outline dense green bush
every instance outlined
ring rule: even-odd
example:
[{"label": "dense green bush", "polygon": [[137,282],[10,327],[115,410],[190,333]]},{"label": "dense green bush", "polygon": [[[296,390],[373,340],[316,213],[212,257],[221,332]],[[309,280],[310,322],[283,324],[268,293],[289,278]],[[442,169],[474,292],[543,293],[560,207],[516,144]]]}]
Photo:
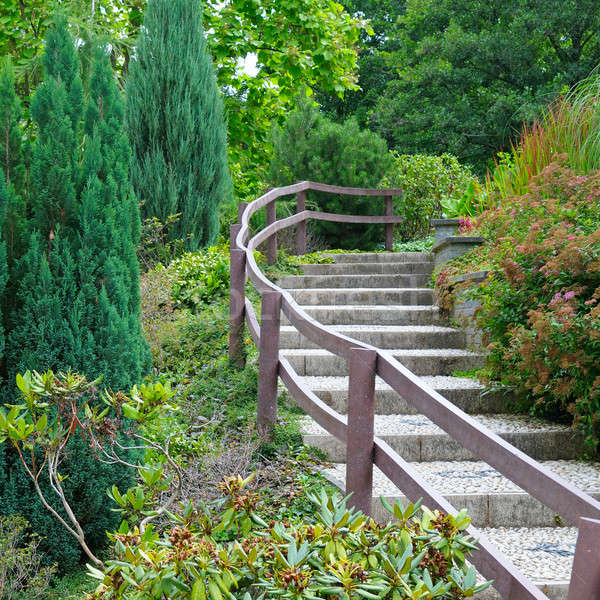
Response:
[{"label": "dense green bush", "polygon": [[40,539],[37,534],[27,534],[28,522],[21,516],[13,515],[6,517],[0,515],[0,598],[7,600],[14,600],[26,594],[27,599],[41,598],[45,596],[51,578],[55,570],[55,566],[43,567],[44,557],[39,550]]},{"label": "dense green bush", "polygon": [[[0,259],[6,242],[9,269],[8,290],[1,298],[7,350],[1,364],[4,400],[14,403],[16,371],[31,369],[77,369],[93,377],[104,374],[106,386],[123,390],[141,379],[149,367],[150,355],[141,330],[139,271],[135,250],[140,234],[138,204],[129,182],[130,149],[123,127],[123,104],[111,67],[107,46],[86,40],[85,49],[90,60],[85,92],[77,48],[65,20],[60,18],[48,31],[43,64],[47,75],[31,102],[32,136],[30,162],[26,161],[15,140],[26,138],[15,117],[15,96],[6,73],[0,78],[3,92],[13,95],[1,103],[2,121],[9,124],[9,145],[2,148],[20,163],[3,162],[5,187],[0,177],[0,215],[3,219]],[[71,439],[60,473],[72,484],[70,501],[79,514],[91,544],[98,550],[105,544],[105,530],[114,526],[116,516],[110,511],[105,489],[112,481],[130,481],[123,469],[113,465],[100,465],[90,456],[83,439]],[[51,561],[56,561],[61,569],[72,569],[81,559],[79,546],[47,515],[12,446],[0,447],[0,497],[4,514],[26,514],[34,531],[44,536],[43,548]],[[49,484],[42,484],[52,504],[59,504]],[[0,266],[0,281],[3,285],[7,275]]]},{"label": "dense green bush", "polygon": [[323,492],[310,498],[318,509],[315,519],[298,523],[284,522],[265,523],[260,516],[260,500],[257,494],[243,488],[247,482],[239,477],[229,477],[220,484],[224,498],[214,506],[202,506],[196,511],[190,503],[161,537],[149,529],[144,533],[124,527],[112,536],[116,560],[110,560],[104,572],[94,568],[91,573],[102,582],[90,600],[144,600],[170,598],[174,600],[282,598],[296,600],[338,597],[347,599],[370,598],[389,599],[435,597],[441,600],[476,595],[490,584],[477,585],[475,569],[464,561],[474,546],[464,531],[471,521],[463,511],[455,517],[410,504],[405,508],[399,503],[389,508],[399,521],[383,526],[346,507],[346,502],[338,497],[329,497]]},{"label": "dense green bush", "polygon": [[439,156],[427,155],[409,155],[392,153],[394,158],[392,165],[381,182],[381,187],[390,188],[403,188],[404,194],[394,200],[394,214],[401,215],[405,219],[396,229],[402,241],[406,241],[427,235],[430,229],[430,219],[445,216],[460,216],[453,214],[445,214],[445,206],[458,205],[457,201],[467,195],[477,183],[477,179],[469,167],[461,165],[455,157],[449,154]]},{"label": "dense green bush", "polygon": [[[305,180],[350,187],[376,188],[391,164],[391,159],[385,141],[374,133],[360,129],[356,121],[351,119],[342,124],[334,123],[325,118],[312,104],[302,102],[281,128],[275,129],[273,135],[274,157],[270,166],[269,181],[272,186],[282,186]],[[384,239],[382,226],[352,225],[321,222],[314,222],[309,226],[332,248],[371,248]],[[334,195],[310,192],[307,202],[314,208],[325,212],[362,215],[384,215],[383,199],[379,199]]]},{"label": "dense green bush", "polygon": [[231,182],[227,161],[226,129],[222,105],[211,57],[208,50],[202,25],[202,4],[192,0],[150,0],[145,13],[144,22],[130,64],[127,85],[127,127],[133,150],[132,180],[141,204],[144,219],[156,218],[164,224],[172,214],[182,215],[169,232],[171,239],[184,239],[187,249],[194,250],[215,242],[219,227],[219,205],[231,198]]},{"label": "dense green bush", "polygon": [[168,269],[172,279],[172,295],[175,302],[179,307],[195,308],[199,305],[205,303],[226,292],[229,287],[229,247],[224,245],[210,247],[203,251],[185,254],[171,263]]},{"label": "dense green bush", "polygon": [[436,276],[442,296],[447,289],[448,275],[468,270],[492,269],[496,272],[485,284],[470,293],[483,304],[477,318],[491,345],[488,361],[489,376],[514,390],[519,400],[517,409],[570,422],[584,434],[593,453],[600,439],[600,171],[580,176],[566,167],[566,156],[559,163],[553,163],[532,179],[524,196],[503,199],[502,206],[484,213],[473,225],[475,231],[489,240],[486,246],[477,250],[473,254],[447,266]]}]

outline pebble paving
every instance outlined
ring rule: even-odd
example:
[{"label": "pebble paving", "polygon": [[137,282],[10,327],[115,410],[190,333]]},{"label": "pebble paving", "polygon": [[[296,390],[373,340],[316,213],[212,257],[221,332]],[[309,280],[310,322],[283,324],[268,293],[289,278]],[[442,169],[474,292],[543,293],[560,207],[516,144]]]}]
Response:
[{"label": "pebble paving", "polygon": [[[424,463],[411,463],[411,466],[437,490],[444,494],[464,494],[514,492],[522,492],[523,490],[485,462],[477,461],[435,461]],[[574,486],[591,493],[600,493],[600,463],[571,460],[557,460],[555,461],[541,461],[542,465],[562,477]],[[398,496],[403,494],[376,466],[374,472],[374,496]],[[335,482],[343,482],[345,478],[345,464],[335,464],[322,472]]]},{"label": "pebble paving", "polygon": [[[444,434],[444,431],[423,415],[375,415],[374,429],[376,435],[382,436],[391,435],[437,435]],[[531,432],[538,431],[562,431],[570,429],[564,425],[549,422],[529,416],[508,414],[504,415],[475,415],[471,417],[482,425],[497,433]],[[303,433],[314,435],[329,435],[327,431],[309,417],[301,417],[300,422]]]},{"label": "pebble paving", "polygon": [[538,582],[546,582],[569,581],[574,555],[577,536],[577,528],[570,527],[552,528],[539,528],[509,528],[483,529],[482,532],[504,553],[511,558],[512,562],[527,576]]}]

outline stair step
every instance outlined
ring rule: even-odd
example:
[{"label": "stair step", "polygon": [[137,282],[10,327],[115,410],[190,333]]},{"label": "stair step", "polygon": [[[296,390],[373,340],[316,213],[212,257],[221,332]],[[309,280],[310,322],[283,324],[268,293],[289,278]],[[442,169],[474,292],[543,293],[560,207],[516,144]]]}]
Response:
[{"label": "stair step", "polygon": [[[552,511],[486,463],[478,461],[435,461],[427,463],[411,463],[412,467],[434,488],[439,492],[458,510],[465,508],[476,527],[555,527],[566,524]],[[600,499],[600,464],[577,461],[559,460],[555,461],[543,461],[543,465],[580,489]],[[390,513],[384,508],[379,499],[382,495],[392,504],[399,499],[405,506],[409,499],[375,466],[373,477],[373,517],[382,523],[390,520]],[[346,464],[336,464],[322,471],[324,476],[345,493]]]},{"label": "stair step", "polygon": [[[470,414],[480,414],[501,413],[505,411],[508,398],[506,392],[499,390],[486,390],[485,386],[472,379],[467,378],[436,376],[422,377],[423,382],[431,387],[462,410]],[[303,381],[317,396],[338,412],[347,413],[348,385],[348,377],[316,377],[304,376]],[[376,383],[375,414],[417,414],[416,409],[382,380],[378,376]]]},{"label": "stair step", "polygon": [[404,306],[421,305],[432,305],[434,300],[433,295],[433,290],[429,288],[365,288],[358,287],[354,288],[340,288],[330,289],[326,288],[316,289],[288,289],[288,291],[297,302],[302,305],[400,305]]},{"label": "stair step", "polygon": [[[436,375],[447,376],[456,371],[466,371],[483,366],[484,360],[484,354],[454,348],[444,349],[391,349],[387,351],[416,375]],[[284,349],[280,352],[288,359],[297,373],[303,376],[341,376],[349,374],[347,360],[325,350],[309,349]]]},{"label": "stair step", "polygon": [[305,275],[345,275],[368,274],[426,274],[430,275],[433,271],[433,264],[429,262],[367,262],[363,263],[355,262],[350,263],[310,264],[301,265],[301,269]]},{"label": "stair step", "polygon": [[[323,305],[317,306],[302,306],[305,312],[320,322],[327,325],[379,325],[388,323],[392,325],[430,325],[437,324],[440,320],[438,307],[430,305],[416,305],[412,306],[392,305]],[[282,324],[289,324],[288,319],[282,316]]]},{"label": "stair step", "polygon": [[[475,456],[423,415],[375,415],[375,435],[384,440],[407,461],[416,462],[475,460]],[[582,438],[565,426],[522,415],[474,415],[475,419],[530,456],[538,460],[550,460],[573,459],[582,455],[585,450]],[[346,455],[346,445],[332,436],[309,417],[303,417],[300,422],[305,444],[317,447],[326,452],[334,462],[344,462]]]},{"label": "stair step", "polygon": [[346,254],[330,253],[325,253],[324,256],[332,259],[337,263],[372,262],[376,263],[387,262],[414,262],[418,261],[429,262],[433,262],[432,254],[425,252],[377,252],[375,253],[350,253]]},{"label": "stair step", "polygon": [[425,274],[402,275],[364,274],[362,275],[294,275],[281,277],[277,282],[280,287],[285,288],[383,288],[395,287],[399,288],[416,287],[426,287],[431,275]]},{"label": "stair step", "polygon": [[[385,349],[402,347],[411,349],[422,348],[460,348],[466,346],[466,337],[464,331],[453,328],[427,325],[422,326],[362,325],[335,325],[330,328],[354,339]],[[281,326],[280,331],[280,348],[284,349],[293,348],[303,348],[318,349],[319,345],[310,341],[292,326]]]},{"label": "stair step", "polygon": [[[537,528],[516,527],[518,528],[485,528],[481,532],[511,560],[520,571],[528,577],[552,600],[566,600],[567,596],[577,537],[577,528],[573,527],[547,528],[543,527]],[[476,598],[483,600],[500,600],[501,596],[492,589],[485,591]]]}]

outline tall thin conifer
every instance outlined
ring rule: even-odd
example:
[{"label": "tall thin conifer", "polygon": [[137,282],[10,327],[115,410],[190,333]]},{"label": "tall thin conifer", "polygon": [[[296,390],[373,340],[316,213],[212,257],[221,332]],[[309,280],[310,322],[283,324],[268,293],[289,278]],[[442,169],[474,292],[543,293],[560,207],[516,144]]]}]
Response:
[{"label": "tall thin conifer", "polygon": [[136,193],[141,202],[141,211],[144,218],[156,217],[164,223],[170,215],[181,213],[181,217],[172,232],[173,238],[187,238],[187,247],[192,250],[213,242],[218,232],[218,206],[231,196],[231,182],[227,164],[226,135],[222,104],[211,58],[208,51],[202,26],[201,3],[196,0],[149,0],[144,22],[131,63],[126,87],[127,101],[126,121],[133,152],[132,179]]}]

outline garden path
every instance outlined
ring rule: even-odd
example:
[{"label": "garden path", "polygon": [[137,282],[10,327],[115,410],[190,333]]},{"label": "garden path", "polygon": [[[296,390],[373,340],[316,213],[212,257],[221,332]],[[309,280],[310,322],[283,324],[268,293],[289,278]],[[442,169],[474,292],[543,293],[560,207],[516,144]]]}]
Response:
[{"label": "garden path", "polygon": [[[584,451],[581,440],[567,427],[527,416],[507,414],[506,397],[502,392],[487,390],[475,380],[454,375],[483,365],[484,355],[481,351],[467,349],[465,332],[445,326],[434,303],[433,289],[426,287],[433,269],[432,256],[426,253],[333,254],[334,264],[303,265],[303,275],[283,277],[278,281],[312,317],[353,338],[391,351],[397,359],[448,399],[519,448],[584,491],[600,499],[600,465],[576,460]],[[386,441],[416,468],[419,473],[458,509],[467,508],[473,520],[503,552],[553,600],[566,598],[577,533],[576,528],[565,526],[561,518],[485,463],[475,460],[472,455],[424,416],[419,414],[402,398],[379,379],[376,384],[375,434]],[[315,393],[339,412],[346,413],[348,381],[347,361],[313,345],[284,320],[280,332],[281,352]],[[334,464],[324,472],[342,491],[345,486],[345,446],[306,416],[302,423],[305,442],[327,452]],[[390,500],[405,499],[400,490],[375,468],[373,514],[380,520],[389,518],[378,499],[381,494]],[[497,597],[492,590],[483,597]]]}]

